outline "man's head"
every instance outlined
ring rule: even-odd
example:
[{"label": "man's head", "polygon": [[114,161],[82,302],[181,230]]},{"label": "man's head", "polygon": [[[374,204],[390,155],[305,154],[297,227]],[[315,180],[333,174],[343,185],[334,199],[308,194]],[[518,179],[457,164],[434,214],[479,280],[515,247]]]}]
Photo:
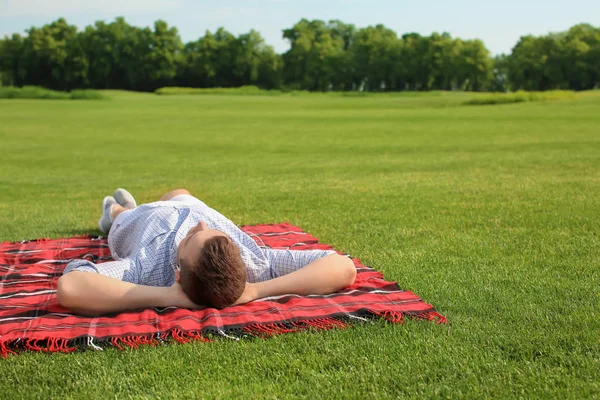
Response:
[{"label": "man's head", "polygon": [[203,221],[191,229],[178,247],[178,261],[180,268],[180,282],[184,292],[194,303],[221,308],[231,305],[240,298],[245,287],[247,274],[245,264],[241,258],[239,248],[222,232],[209,228]]}]

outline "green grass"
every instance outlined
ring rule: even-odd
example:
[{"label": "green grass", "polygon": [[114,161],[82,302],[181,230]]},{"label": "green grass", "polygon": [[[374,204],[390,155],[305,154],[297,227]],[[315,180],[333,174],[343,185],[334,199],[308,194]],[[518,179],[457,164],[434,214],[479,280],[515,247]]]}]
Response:
[{"label": "green grass", "polygon": [[0,99],[33,99],[70,100],[101,100],[109,98],[100,92],[95,90],[81,89],[77,89],[67,92],[56,91],[36,86],[25,86],[21,88],[15,87],[4,87],[0,86]]},{"label": "green grass", "polygon": [[283,398],[599,398],[600,268],[600,92],[577,93],[574,99],[490,107],[459,106],[472,95],[335,97],[329,96],[161,96],[113,91],[108,102],[45,102],[37,100],[0,101],[0,241],[95,233],[101,198],[119,186],[127,187],[142,202],[152,201],[171,188],[185,187],[239,224],[289,221],[382,271],[386,277],[419,294],[449,318],[449,326],[410,321],[403,325],[367,322],[345,330],[284,335],[268,340],[225,341],[122,351],[85,352],[67,355],[27,353],[0,361],[4,398],[172,398]]},{"label": "green grass", "polygon": [[519,91],[512,93],[505,93],[479,94],[465,102],[462,104],[469,105],[490,105],[516,103],[540,101],[562,100],[575,99],[575,92],[564,90],[554,90],[552,91],[539,92],[533,91]]}]

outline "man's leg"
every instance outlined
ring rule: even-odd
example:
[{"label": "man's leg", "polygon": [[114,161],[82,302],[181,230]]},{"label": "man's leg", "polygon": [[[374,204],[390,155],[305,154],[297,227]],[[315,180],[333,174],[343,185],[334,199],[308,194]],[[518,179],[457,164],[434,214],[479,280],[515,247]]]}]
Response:
[{"label": "man's leg", "polygon": [[114,221],[117,217],[117,216],[123,212],[128,210],[128,208],[126,208],[118,204],[114,204],[113,206],[112,204],[111,212],[113,220]]},{"label": "man's leg", "polygon": [[177,189],[168,192],[163,195],[160,199],[160,201],[166,201],[170,200],[175,197],[181,195],[191,195],[191,193],[185,189]]},{"label": "man's leg", "polygon": [[125,211],[132,211],[118,204],[112,196],[108,196],[103,200],[102,207],[102,215],[98,223],[98,227],[103,233],[108,234],[110,230],[113,223],[118,215]]},{"label": "man's leg", "polygon": [[[136,206],[135,201],[129,193],[123,189],[117,189],[116,194],[120,194],[120,191],[124,195],[120,197],[121,200],[126,199],[125,206],[118,203],[114,197],[108,195],[104,200],[102,206],[103,210],[103,214],[99,222],[99,229],[104,233],[108,234],[110,230],[111,225],[118,215]],[[191,193],[184,189],[177,189],[166,193],[159,199],[162,201],[167,201],[179,195],[191,195]]]}]

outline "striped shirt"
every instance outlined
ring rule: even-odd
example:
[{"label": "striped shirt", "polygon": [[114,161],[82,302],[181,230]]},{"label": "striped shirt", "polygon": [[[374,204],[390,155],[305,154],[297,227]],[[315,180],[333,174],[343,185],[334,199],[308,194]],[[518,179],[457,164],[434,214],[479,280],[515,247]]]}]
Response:
[{"label": "striped shirt", "polygon": [[209,228],[218,230],[224,233],[239,247],[241,256],[246,266],[248,282],[252,283],[269,280],[295,271],[322,257],[336,253],[331,250],[311,250],[305,251],[277,250],[259,246],[255,241],[231,221],[199,200],[189,195],[180,195],[168,201],[160,201],[142,205],[132,210],[122,212],[115,220],[109,234],[108,241],[111,254],[115,261],[96,264],[86,260],[72,260],[66,267],[64,272],[81,271],[98,273],[131,283],[153,286],[171,286],[175,281],[178,245],[185,237],[190,229],[196,226],[202,220]]}]

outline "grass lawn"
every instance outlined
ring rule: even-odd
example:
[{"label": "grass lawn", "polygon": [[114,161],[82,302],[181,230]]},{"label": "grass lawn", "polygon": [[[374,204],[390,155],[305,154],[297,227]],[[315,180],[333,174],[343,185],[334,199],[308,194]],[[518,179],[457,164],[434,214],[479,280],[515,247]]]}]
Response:
[{"label": "grass lawn", "polygon": [[240,225],[288,221],[383,272],[385,277],[422,296],[449,319],[448,327],[409,320],[404,326],[380,322],[359,324],[351,329],[283,335],[267,340],[226,341],[120,351],[114,349],[65,355],[28,353],[0,360],[1,398],[230,397],[261,398],[301,397],[314,398],[599,398],[600,389],[600,93],[596,91],[559,101],[495,106],[459,106],[473,95],[463,94],[352,97],[312,96],[162,96],[108,91],[111,101],[0,100],[0,241],[96,233],[101,199],[119,186],[127,188],[142,202],[152,201],[171,188],[185,187]]}]

